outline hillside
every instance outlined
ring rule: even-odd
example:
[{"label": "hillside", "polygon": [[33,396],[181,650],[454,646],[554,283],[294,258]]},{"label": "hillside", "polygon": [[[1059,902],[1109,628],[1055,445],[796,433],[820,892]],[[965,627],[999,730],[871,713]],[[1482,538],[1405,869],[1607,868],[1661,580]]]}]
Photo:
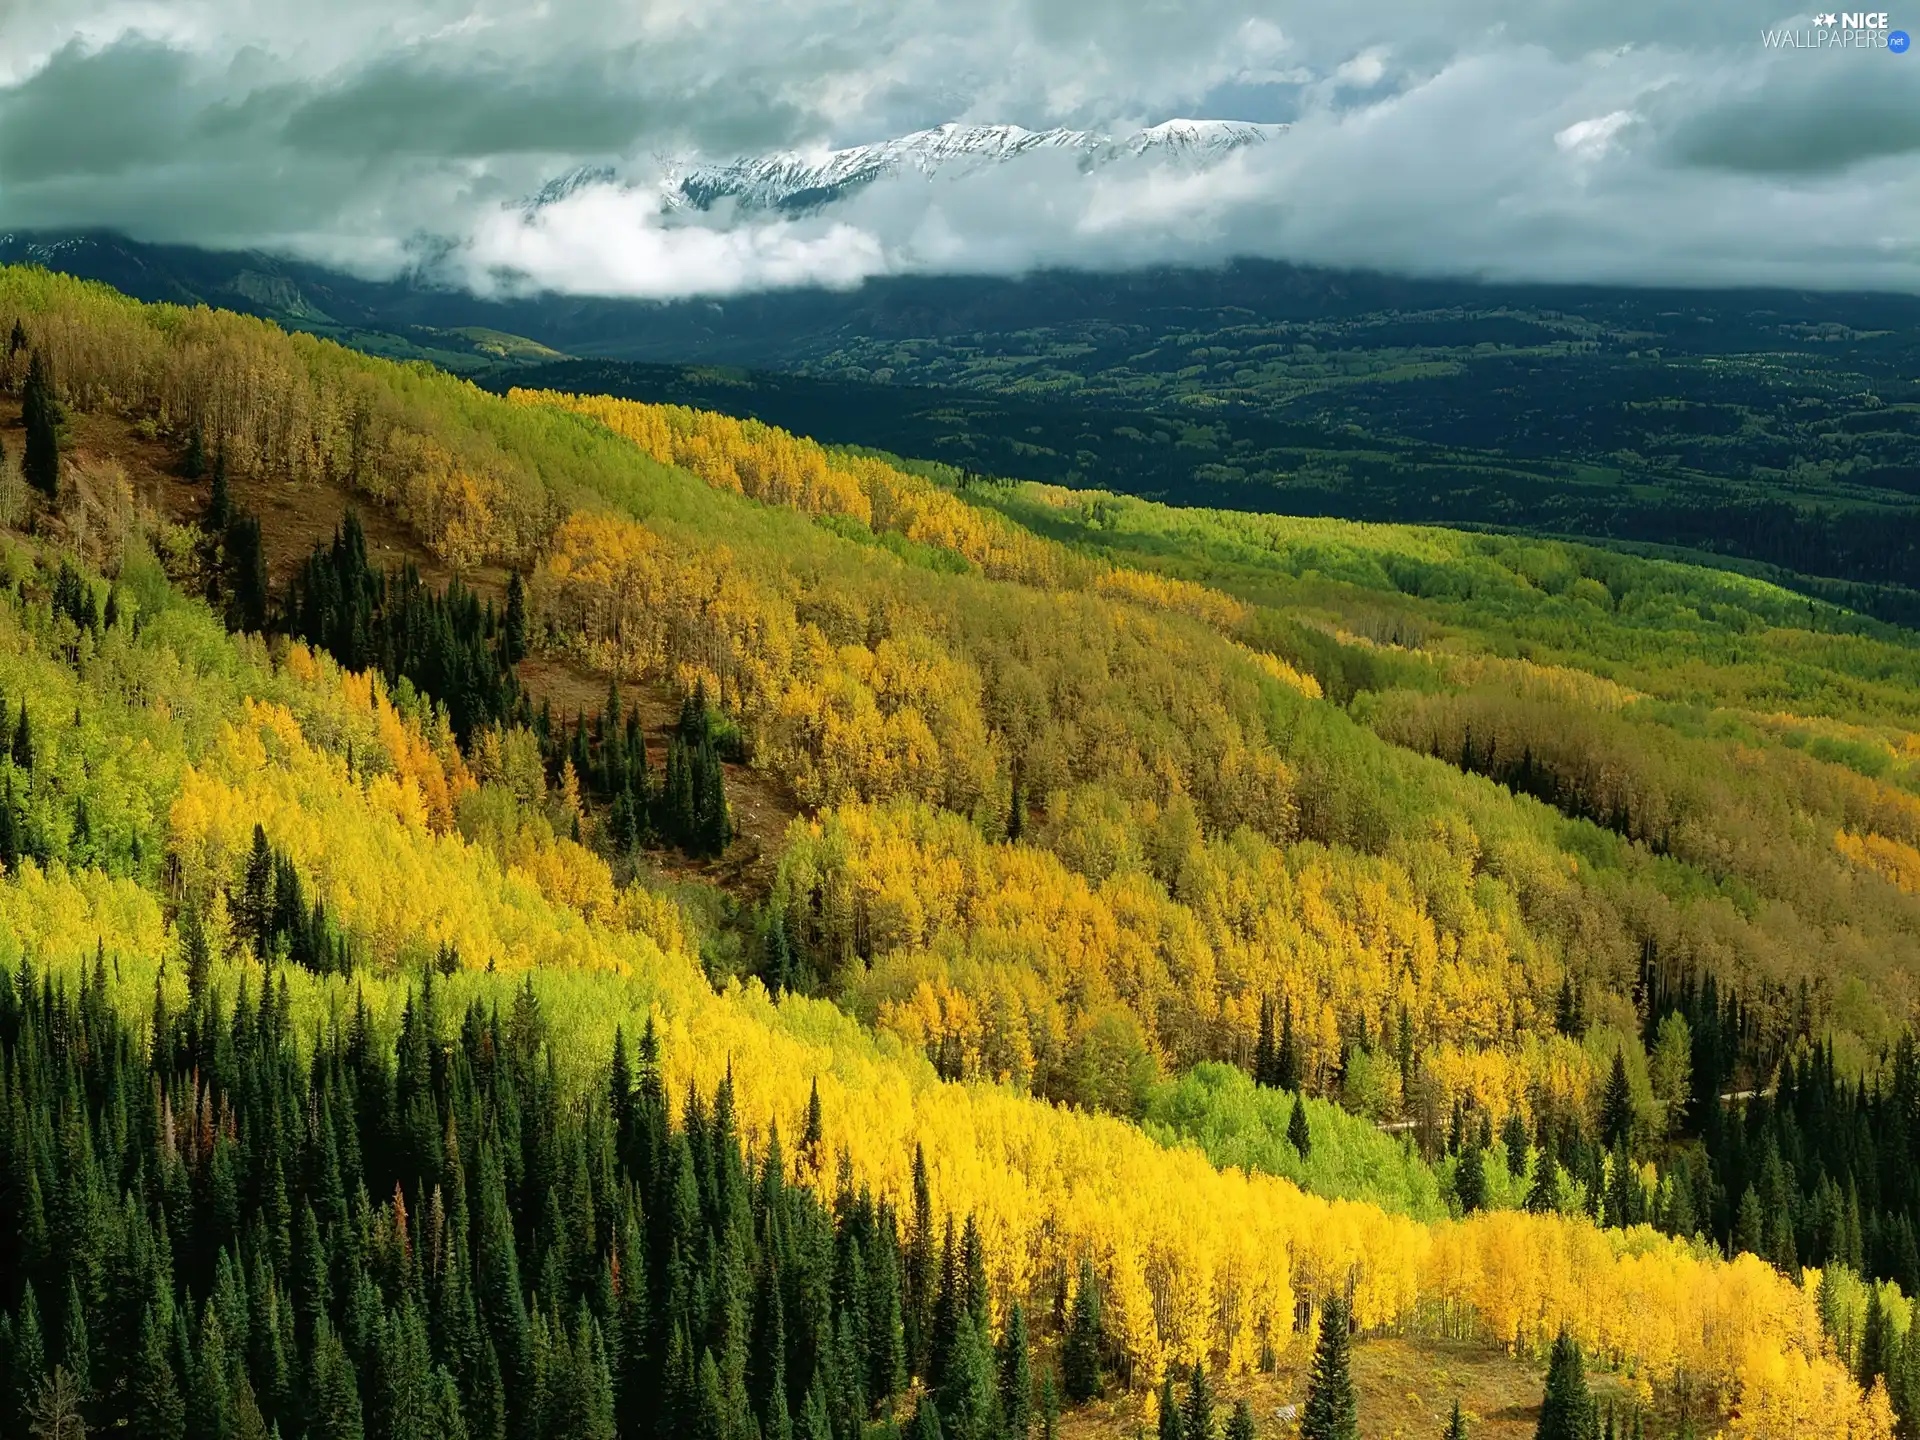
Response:
[{"label": "hillside", "polygon": [[[1564,1326],[1607,1374],[1601,1388],[1671,1428],[1731,1420],[1743,1435],[1886,1434],[1905,1403],[1912,1202],[1901,1133],[1873,1130],[1848,1171],[1811,1146],[1784,1173],[1766,1102],[1722,1113],[1721,1090],[1866,1106],[1906,1095],[1920,830],[1912,636],[1741,577],[1557,543],[1167,510],[1109,496],[970,483],[946,470],[828,449],[754,423],[603,398],[496,395],[229,314],[144,306],[37,270],[0,272],[9,388],[39,353],[68,412],[59,495],[30,493],[9,430],[0,693],[23,709],[0,810],[0,916],[20,972],[1,1038],[78,1133],[67,1149],[8,1139],[9,1186],[145,1187],[182,1225],[176,1289],[207,1295],[223,1256],[296,1298],[290,1323],[371,1392],[422,1308],[481,1284],[488,1345],[622,1406],[676,1376],[672,1415],[688,1425],[810,1425],[815,1375],[866,1374],[854,1431],[933,1375],[908,1304],[946,1215],[981,1279],[963,1344],[1005,1343],[1015,1304],[1052,1366],[1090,1284],[1102,1296],[1101,1368],[1119,1398],[1068,1413],[1064,1433],[1147,1415],[1161,1381],[1203,1362],[1227,1396],[1253,1388],[1271,1413],[1331,1291],[1351,1291],[1369,1408],[1410,1416],[1387,1392],[1428,1363],[1496,1409]],[[904,1286],[854,1353],[785,1358],[785,1388],[746,1359],[773,1313],[781,1266],[815,1265],[829,1335],[855,1283],[828,1267],[791,1258],[784,1228]],[[1248,1128],[1273,1128],[1276,1084],[1313,1101],[1316,1154],[1367,1146],[1369,1126],[1413,1123],[1339,1199],[1297,1189]],[[674,824],[674,786],[716,774],[735,810],[758,785],[782,818],[776,859],[729,874]],[[317,1288],[294,1255],[243,1234],[239,1211],[190,1198],[220,1166],[242,1166],[241,1193],[312,1205],[341,1281]],[[240,1061],[307,1075],[338,1103],[343,1138],[299,1162],[270,1153],[253,1118],[298,1105]],[[137,1226],[29,1254],[45,1316],[103,1297]],[[571,1432],[427,1326],[415,1366],[465,1404],[499,1389],[525,1433]],[[210,1118],[151,1181],[115,1135],[151,1090]],[[458,1174],[471,1196],[425,1281],[401,1257]],[[1262,1098],[1228,1125],[1230,1086],[1176,1100],[1165,1088],[1207,1064],[1252,1067]],[[637,1266],[659,1306],[659,1347],[622,1330],[617,1276]],[[368,556],[414,561],[418,584],[359,571],[332,535],[351,501]],[[652,1027],[657,1077],[638,1088],[609,1059]],[[569,1108],[557,1156],[523,1107]],[[282,1020],[232,1008],[235,993],[285,995]],[[677,1255],[728,1256],[696,1287]],[[224,530],[188,524],[227,490]]]}]

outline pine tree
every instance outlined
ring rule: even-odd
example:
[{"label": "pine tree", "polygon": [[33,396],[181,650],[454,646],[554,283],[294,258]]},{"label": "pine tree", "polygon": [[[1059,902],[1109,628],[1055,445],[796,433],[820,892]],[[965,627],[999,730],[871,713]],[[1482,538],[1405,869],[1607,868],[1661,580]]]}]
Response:
[{"label": "pine tree", "polygon": [[1192,1369],[1189,1393],[1181,1421],[1182,1440],[1218,1440],[1214,1414],[1213,1394],[1207,1378],[1204,1362],[1196,1361]]},{"label": "pine tree", "polygon": [[1291,1001],[1283,1001],[1281,1029],[1274,1069],[1274,1083],[1278,1088],[1297,1092],[1301,1087],[1302,1077],[1298,1042],[1295,1034]]},{"label": "pine tree", "polygon": [[217,451],[213,462],[211,488],[208,503],[202,518],[202,528],[209,535],[217,538],[225,535],[232,518],[232,510],[225,453],[223,449]]},{"label": "pine tree", "polygon": [[1272,1085],[1276,1056],[1276,1044],[1273,1019],[1273,1005],[1270,997],[1263,997],[1260,1006],[1258,1032],[1252,1063],[1252,1077],[1256,1085],[1265,1087]]},{"label": "pine tree", "polygon": [[203,432],[199,425],[195,424],[190,431],[181,464],[181,475],[189,481],[198,481],[206,472],[206,459]]},{"label": "pine tree", "polygon": [[22,398],[22,420],[25,436],[22,470],[26,481],[50,500],[58,497],[60,482],[60,464],[58,438],[60,415],[49,364],[36,348],[31,355]]},{"label": "pine tree", "polygon": [[1028,1440],[1031,1429],[1032,1409],[1032,1382],[1026,1321],[1023,1307],[1016,1301],[1010,1310],[999,1348],[998,1373],[1000,1407],[1007,1440]]},{"label": "pine tree", "polygon": [[1100,1357],[1102,1336],[1098,1282],[1090,1259],[1083,1259],[1062,1356],[1062,1374],[1066,1397],[1072,1404],[1083,1404],[1100,1396],[1102,1392]]},{"label": "pine tree", "polygon": [[1566,1331],[1562,1330],[1554,1342],[1549,1365],[1541,1414],[1536,1430],[1535,1440],[1592,1440],[1597,1418],[1585,1377],[1580,1347]]},{"label": "pine tree", "polygon": [[26,701],[22,698],[18,720],[12,733],[10,755],[15,768],[25,774],[31,774],[34,764],[36,749]]},{"label": "pine tree", "polygon": [[1461,1155],[1455,1175],[1455,1192],[1463,1214],[1471,1214],[1486,1207],[1487,1191],[1483,1153],[1478,1144],[1467,1146]]},{"label": "pine tree", "polygon": [[1449,1422],[1443,1436],[1443,1440],[1468,1440],[1468,1429],[1460,1403],[1457,1398],[1453,1404]]},{"label": "pine tree", "polygon": [[1287,1138],[1298,1155],[1304,1160],[1310,1156],[1312,1148],[1311,1136],[1303,1096],[1296,1092],[1287,1130]]},{"label": "pine tree", "polygon": [[1233,1412],[1226,1427],[1225,1440],[1256,1440],[1256,1424],[1250,1401],[1242,1395],[1236,1402]]},{"label": "pine tree", "polygon": [[1157,1440],[1183,1440],[1181,1411],[1176,1400],[1173,1373],[1170,1367],[1164,1377],[1158,1405],[1158,1417]]},{"label": "pine tree", "polygon": [[1629,1147],[1634,1127],[1634,1106],[1623,1050],[1617,1048],[1602,1100],[1599,1125],[1601,1139],[1608,1149]]},{"label": "pine tree", "polygon": [[510,575],[500,642],[501,661],[508,666],[514,665],[527,656],[527,635],[528,627],[525,586],[517,568]]},{"label": "pine tree", "polygon": [[152,1309],[149,1305],[143,1314],[138,1351],[131,1375],[132,1433],[140,1440],[184,1440],[186,1412],[166,1340]]},{"label": "pine tree", "polygon": [[1328,1296],[1322,1306],[1320,1331],[1309,1379],[1300,1430],[1301,1440],[1358,1440],[1357,1401],[1350,1374],[1349,1312],[1344,1297],[1336,1291]]}]

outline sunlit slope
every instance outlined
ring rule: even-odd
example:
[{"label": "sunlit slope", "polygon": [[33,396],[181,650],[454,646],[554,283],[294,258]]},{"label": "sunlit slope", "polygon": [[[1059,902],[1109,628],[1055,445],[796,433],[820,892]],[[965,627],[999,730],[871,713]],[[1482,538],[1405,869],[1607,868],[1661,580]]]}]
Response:
[{"label": "sunlit slope", "polygon": [[[446,979],[446,1015],[475,997],[504,1004],[529,976],[544,999],[559,1054],[607,1054],[613,1027],[657,1023],[674,1089],[732,1072],[745,1128],[795,1135],[817,1081],[825,1119],[819,1160],[799,1160],[800,1177],[830,1187],[842,1152],[855,1179],[905,1202],[914,1144],[926,1147],[937,1206],[975,1215],[992,1243],[995,1299],[1046,1302],[1060,1272],[1090,1254],[1106,1279],[1111,1333],[1139,1383],[1203,1354],[1237,1368],[1292,1329],[1295,1302],[1351,1278],[1366,1325],[1469,1327],[1491,1340],[1535,1349],[1563,1323],[1656,1383],[1685,1370],[1757,1414],[1800,1393],[1823,1398],[1822,1420],[1860,1416],[1858,1434],[1881,1433],[1846,1376],[1823,1355],[1814,1298],[1750,1257],[1729,1264],[1645,1231],[1604,1234],[1582,1221],[1506,1215],[1428,1228],[1365,1206],[1312,1199],[1281,1181],[1213,1171],[1195,1151],[1166,1151],[1123,1122],[1061,1110],[996,1086],[939,1083],[928,1065],[817,1000],[770,1002],[756,984],[715,994],[665,916],[638,895],[601,892],[568,899],[582,865],[553,834],[555,796],[514,788],[510,772],[473,774],[422,719],[395,711],[379,689],[295,648],[274,662],[254,643],[225,640],[193,606],[151,614],[129,596],[121,622],[82,654],[72,622],[49,613],[46,575],[17,551],[9,561],[22,598],[0,604],[0,675],[42,724],[38,771],[0,760],[8,780],[55,792],[60,754],[140,750],[160,817],[139,846],[92,860],[50,833],[44,860],[19,857],[0,887],[7,960],[47,968],[70,984],[101,955],[114,999],[132,1016],[185,1002],[185,954],[172,912],[186,904],[211,917],[215,985],[258,993],[263,977],[226,899],[245,892],[250,818],[256,815],[360,949],[356,975],[324,979],[283,963],[298,1029],[365,1003],[380,1023],[395,1024],[407,989],[445,946],[457,946],[464,967]],[[179,702],[166,708],[115,703],[134,674],[169,674]],[[456,813],[493,815],[488,840],[471,842],[436,813],[443,795]],[[557,851],[569,861],[563,876],[543,863]],[[221,717],[205,725],[189,718],[217,705]],[[165,596],[149,583],[143,593],[156,612]]]}]

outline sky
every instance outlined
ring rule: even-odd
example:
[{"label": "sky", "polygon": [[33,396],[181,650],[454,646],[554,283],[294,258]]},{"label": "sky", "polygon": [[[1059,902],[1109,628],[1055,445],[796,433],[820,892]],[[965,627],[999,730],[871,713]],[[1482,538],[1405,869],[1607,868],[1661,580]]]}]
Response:
[{"label": "sky", "polygon": [[[1920,56],[1879,49],[1768,49],[1763,30],[1808,30],[1815,12],[1737,0],[1315,0],[531,0],[0,0],[0,230],[112,227],[140,239],[278,251],[378,276],[421,267],[476,290],[675,296],[814,284],[849,287],[872,275],[1209,262],[1244,255],[1414,273],[1495,278],[1920,290]],[[903,174],[808,217],[662,210],[659,177],[686,163],[868,143],[948,121],[1090,128],[1121,135],[1176,116],[1287,122],[1284,134],[1205,170],[1145,164],[1082,172],[1057,154],[934,180]],[[615,175],[536,210],[524,201],[548,182],[586,164]],[[1888,21],[1920,32],[1920,0]]]}]

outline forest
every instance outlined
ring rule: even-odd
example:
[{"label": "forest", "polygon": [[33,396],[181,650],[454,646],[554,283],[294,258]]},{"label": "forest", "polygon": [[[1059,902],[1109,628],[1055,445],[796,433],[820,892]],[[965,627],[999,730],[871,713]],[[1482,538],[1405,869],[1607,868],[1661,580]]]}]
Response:
[{"label": "forest", "polygon": [[[145,305],[38,270],[0,272],[7,359],[0,685],[9,724],[0,838],[8,1193],[86,1244],[46,1243],[4,1291],[17,1417],[69,1397],[87,1425],[156,1434],[299,1433],[699,1434],[1086,1433],[1143,1423],[1204,1440],[1253,1394],[1302,1396],[1310,1435],[1349,1435],[1385,1397],[1347,1378],[1376,1345],[1466,1345],[1527,1364],[1540,1413],[1664,1434],[1907,1434],[1920,1407],[1913,982],[1920,941],[1920,660],[1908,632],[1753,578],[1560,542],[1193,510],[956,473],[692,409],[526,390],[506,396],[230,314]],[[262,518],[287,493],[343,508],[329,538],[292,545]],[[94,1328],[153,1362],[145,1399],[103,1383]],[[763,871],[728,869],[750,820],[770,848]],[[407,564],[376,562],[371,534],[412,536]],[[745,785],[785,805],[777,824],[748,815]]]}]

